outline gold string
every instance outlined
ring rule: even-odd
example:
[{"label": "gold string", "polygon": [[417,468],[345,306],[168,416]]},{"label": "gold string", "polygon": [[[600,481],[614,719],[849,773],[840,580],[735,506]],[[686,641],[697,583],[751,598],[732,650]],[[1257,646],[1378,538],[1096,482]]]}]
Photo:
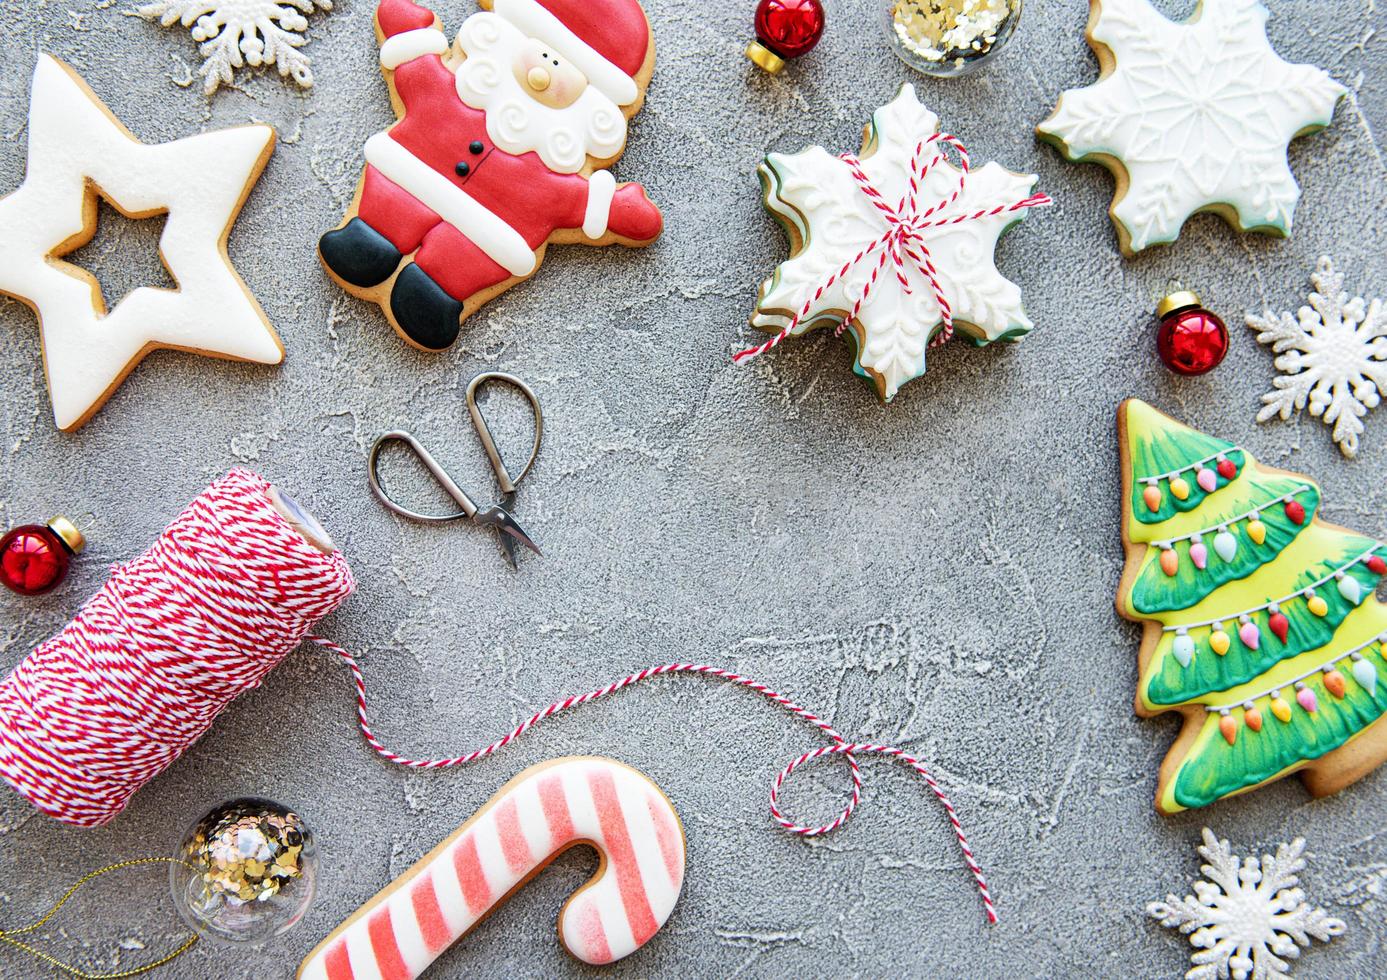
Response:
[{"label": "gold string", "polygon": [[74,883],[52,907],[38,920],[27,926],[10,930],[0,930],[0,941],[32,956],[57,969],[83,980],[116,980],[141,974],[167,964],[191,948],[199,939],[195,933],[174,951],[155,961],[132,969],[112,973],[92,974],[64,962],[26,942],[16,938],[39,929],[53,917],[83,885],[104,874],[120,870],[156,864],[183,864],[184,862],[171,858],[146,858],[120,862],[89,873]]}]

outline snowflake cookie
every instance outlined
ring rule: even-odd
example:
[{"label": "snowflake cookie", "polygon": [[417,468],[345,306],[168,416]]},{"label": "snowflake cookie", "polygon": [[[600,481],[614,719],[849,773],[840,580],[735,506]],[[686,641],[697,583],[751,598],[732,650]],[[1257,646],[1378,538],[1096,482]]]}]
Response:
[{"label": "snowflake cookie", "polygon": [[892,102],[876,110],[865,132],[861,155],[834,155],[816,145],[792,155],[771,153],[759,169],[766,207],[783,226],[791,242],[791,254],[761,286],[752,326],[778,334],[772,340],[735,356],[739,362],[769,349],[786,338],[831,325],[850,334],[856,346],[855,373],[874,382],[880,398],[889,402],[903,384],[925,373],[927,348],[948,338],[954,325],[976,346],[1018,339],[1033,328],[1022,306],[1020,288],[999,273],[992,257],[998,239],[1032,207],[1050,204],[1048,196],[1030,193],[1039,177],[1011,172],[994,162],[965,173],[943,157],[946,144],[963,151],[953,138],[939,134],[939,118],[918,101],[913,86],[905,84]]},{"label": "snowflake cookie", "polygon": [[1308,405],[1311,414],[1334,426],[1332,436],[1346,458],[1357,454],[1359,437],[1365,428],[1361,420],[1387,393],[1387,314],[1379,297],[1367,302],[1360,296],[1351,297],[1343,290],[1344,276],[1335,270],[1329,257],[1321,257],[1311,279],[1315,289],[1297,315],[1267,311],[1265,316],[1247,315],[1246,324],[1257,332],[1257,342],[1270,346],[1277,355],[1273,365],[1284,374],[1273,379],[1273,390],[1264,394],[1257,421],[1262,423],[1278,415],[1285,420]]},{"label": "snowflake cookie", "polygon": [[198,72],[204,78],[203,93],[210,96],[221,84],[232,84],[234,70],[247,64],[253,67],[277,65],[281,76],[293,78],[303,89],[314,85],[309,58],[300,50],[308,41],[301,33],[309,27],[305,14],[333,10],[333,0],[158,0],[139,7],[133,14],[168,28],[177,23],[190,30],[205,62]]},{"label": "snowflake cookie", "polygon": [[1171,893],[1164,902],[1150,902],[1145,911],[1167,928],[1178,928],[1198,950],[1190,957],[1194,967],[1185,974],[1187,980],[1289,980],[1290,960],[1299,957],[1301,947],[1309,947],[1312,938],[1326,943],[1346,930],[1344,921],[1330,916],[1323,908],[1310,908],[1299,885],[1298,873],[1305,868],[1303,838],[1278,845],[1276,854],[1240,860],[1231,853],[1230,845],[1205,828],[1199,854],[1208,862],[1200,867],[1205,879],[1192,882],[1196,895],[1181,899]]},{"label": "snowflake cookie", "polygon": [[1327,126],[1346,89],[1318,67],[1286,63],[1271,48],[1264,28],[1269,13],[1259,0],[1206,0],[1189,22],[1174,23],[1155,10],[1148,0],[1093,0],[1088,36],[1103,71],[1095,85],[1065,92],[1051,116],[1037,128],[1040,137],[1056,144],[1069,160],[1100,162],[1114,172],[1118,188],[1110,210],[1124,255],[1132,256],[1151,245],[1174,242],[1188,216],[1203,210],[1219,214],[1237,229],[1288,236],[1300,190],[1287,164],[1287,144],[1295,137]]}]

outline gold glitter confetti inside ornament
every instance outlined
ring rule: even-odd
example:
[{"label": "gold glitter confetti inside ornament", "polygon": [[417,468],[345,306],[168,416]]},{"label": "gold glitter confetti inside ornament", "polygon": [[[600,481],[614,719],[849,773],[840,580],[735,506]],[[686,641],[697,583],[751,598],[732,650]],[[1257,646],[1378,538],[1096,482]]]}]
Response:
[{"label": "gold glitter confetti inside ornament", "polygon": [[288,930],[299,921],[313,898],[315,884],[316,860],[312,834],[296,813],[268,800],[244,797],[219,806],[197,821],[185,836],[176,855],[170,879],[176,905],[184,919],[203,935],[232,942],[259,944]]},{"label": "gold glitter confetti inside ornament", "polygon": [[1021,15],[1023,0],[887,0],[884,10],[887,35],[895,54],[908,65],[924,73],[937,76],[962,75],[979,67],[1003,48],[1014,32]]}]

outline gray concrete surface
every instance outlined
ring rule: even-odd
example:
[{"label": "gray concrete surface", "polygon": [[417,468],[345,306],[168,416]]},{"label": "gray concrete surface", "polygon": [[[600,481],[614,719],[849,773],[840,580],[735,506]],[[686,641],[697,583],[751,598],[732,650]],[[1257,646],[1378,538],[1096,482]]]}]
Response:
[{"label": "gray concrete surface", "polygon": [[[1095,78],[1082,0],[1032,4],[1007,57],[976,78],[938,83],[913,76],[890,55],[866,0],[828,0],[829,34],[814,53],[774,80],[744,61],[752,0],[699,4],[649,0],[660,61],[618,176],[643,181],[668,215],[666,236],[649,251],[557,249],[539,278],[490,305],[442,357],[406,350],[373,308],[346,297],[319,271],[314,240],[336,221],[357,180],[363,141],[393,118],[377,68],[370,0],[343,0],[309,29],[317,86],[306,94],[260,73],[207,101],[188,81],[198,62],[189,36],[122,15],[124,0],[0,1],[0,191],[22,180],[29,71],[39,50],[69,60],[139,137],[158,141],[253,119],[274,124],[282,140],[231,239],[232,255],[290,352],[278,370],[165,353],[152,356],[84,430],[64,436],[52,427],[33,316],[20,303],[0,300],[0,516],[6,524],[88,512],[90,546],[63,589],[39,601],[0,595],[0,667],[8,668],[66,621],[114,563],[140,552],[187,499],[230,465],[249,464],[301,497],[337,534],[361,590],[323,629],[363,656],[381,735],[406,753],[453,753],[488,741],[536,706],[645,665],[686,658],[725,664],[793,693],[851,736],[889,740],[921,754],[952,793],[997,893],[1002,923],[987,927],[944,820],[925,788],[885,763],[868,763],[865,806],[847,829],[812,844],[787,837],[765,819],[767,782],[784,761],[821,740],[752,695],[693,678],[665,679],[559,721],[466,771],[408,774],[375,758],[354,730],[348,673],[312,650],[299,651],[107,829],[75,830],[35,814],[13,795],[0,807],[0,927],[26,922],[83,872],[118,859],[169,852],[184,826],[224,797],[260,793],[297,806],[319,834],[323,893],[300,929],[259,952],[202,945],[161,973],[168,977],[285,977],[322,935],[425,852],[524,766],[566,753],[607,753],[645,770],[666,788],[686,822],[690,868],[682,900],[662,935],[604,976],[1173,976],[1187,968],[1188,945],[1144,918],[1142,906],[1196,877],[1198,830],[1207,823],[1246,853],[1304,834],[1313,853],[1306,889],[1350,925],[1347,936],[1304,957],[1298,976],[1372,977],[1387,964],[1387,772],[1316,802],[1293,779],[1201,812],[1163,819],[1151,807],[1157,767],[1178,725],[1131,715],[1138,630],[1116,619],[1111,602],[1121,564],[1114,409],[1134,394],[1323,483],[1327,519],[1387,534],[1387,410],[1370,417],[1360,459],[1346,463],[1316,420],[1257,426],[1252,418],[1274,370],[1241,321],[1244,311],[1299,306],[1317,255],[1328,252],[1358,287],[1386,292],[1384,160],[1372,133],[1387,127],[1383,10],[1372,1],[1272,0],[1271,36],[1284,57],[1320,64],[1351,89],[1328,132],[1295,143],[1290,161],[1305,190],[1291,241],[1236,236],[1214,216],[1195,218],[1177,245],[1124,262],[1105,213],[1113,182],[1101,167],[1068,165],[1031,134],[1060,91]],[[1021,284],[1037,330],[1019,346],[982,352],[954,344],[887,409],[850,372],[847,348],[826,335],[790,344],[746,369],[731,366],[759,280],[785,255],[784,236],[759,206],[753,170],[766,149],[856,148],[862,123],[908,79],[979,158],[1034,172],[1060,203],[1014,231],[1000,249],[1000,268]],[[510,572],[485,531],[414,526],[391,517],[367,494],[363,453],[382,429],[411,427],[471,486],[489,479],[462,409],[465,382],[486,367],[515,371],[537,386],[548,413],[547,447],[516,508],[547,554]],[[595,975],[562,954],[553,931],[558,906],[594,865],[572,852],[440,961],[437,977]],[[47,947],[96,972],[129,967],[181,935],[160,874],[98,884],[44,932]],[[1204,380],[1176,380],[1153,358],[1151,306],[1172,275],[1197,288],[1235,329],[1227,364]],[[81,257],[115,293],[158,277],[154,227],[111,220]],[[832,763],[800,777],[786,801],[805,817],[831,814],[846,780]],[[510,446],[528,438],[518,403],[492,406]],[[52,971],[0,949],[0,976],[41,977]],[[428,502],[427,484],[396,458],[395,481]],[[467,0],[439,4],[450,30],[475,8]]]}]

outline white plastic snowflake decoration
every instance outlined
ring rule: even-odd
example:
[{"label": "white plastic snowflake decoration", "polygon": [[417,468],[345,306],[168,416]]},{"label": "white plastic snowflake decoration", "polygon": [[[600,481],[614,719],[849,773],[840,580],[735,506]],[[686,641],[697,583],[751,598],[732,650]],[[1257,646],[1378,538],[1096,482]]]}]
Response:
[{"label": "white plastic snowflake decoration", "polygon": [[1264,394],[1257,420],[1262,423],[1278,415],[1284,420],[1308,405],[1311,414],[1334,426],[1332,436],[1346,457],[1355,457],[1363,427],[1362,419],[1387,393],[1387,316],[1381,299],[1350,298],[1343,288],[1344,276],[1335,270],[1329,257],[1321,257],[1311,279],[1315,289],[1297,315],[1267,312],[1265,316],[1247,315],[1247,326],[1259,332],[1256,339],[1279,355],[1273,365],[1284,374],[1273,379],[1273,390]]},{"label": "white plastic snowflake decoration", "polygon": [[1119,192],[1111,212],[1125,254],[1132,255],[1151,245],[1175,241],[1186,218],[1201,209],[1218,212],[1241,231],[1256,230],[1288,236],[1300,191],[1287,162],[1287,145],[1295,136],[1327,125],[1345,88],[1316,66],[1287,63],[1274,52],[1266,36],[1267,9],[1257,0],[1206,0],[1192,22],[1173,23],[1144,0],[1103,0],[1088,35],[1105,71],[1097,84],[1064,93],[1052,116],[1038,127],[1040,134],[1058,144],[1070,160],[1095,159],[1118,174]]},{"label": "white plastic snowflake decoration", "polygon": [[311,88],[313,81],[310,59],[300,50],[308,41],[301,33],[309,26],[305,14],[332,10],[334,0],[159,0],[139,7],[134,13],[147,20],[157,20],[164,28],[179,23],[190,30],[205,61],[199,73],[204,79],[203,92],[209,96],[222,84],[232,84],[234,70],[247,64],[253,67],[277,65],[281,76],[292,77],[303,88]]},{"label": "white plastic snowflake decoration", "polygon": [[1208,862],[1200,867],[1205,879],[1192,882],[1197,897],[1168,895],[1166,901],[1148,903],[1145,911],[1167,928],[1179,928],[1199,951],[1192,955],[1193,968],[1186,973],[1187,980],[1288,980],[1291,959],[1299,958],[1301,947],[1308,947],[1312,938],[1325,943],[1346,931],[1344,921],[1329,916],[1323,908],[1309,908],[1297,875],[1305,867],[1303,838],[1278,845],[1276,855],[1242,859],[1232,855],[1228,841],[1220,841],[1205,827],[1199,853]]},{"label": "white plastic snowflake decoration", "polygon": [[[840,324],[861,295],[880,256],[874,254],[820,293],[819,288],[888,227],[844,160],[815,145],[792,155],[771,153],[760,168],[768,208],[787,226],[796,252],[762,284],[752,326],[775,332],[785,329],[811,296],[816,298],[791,334],[797,336],[819,327]],[[1028,212],[1020,209],[920,231],[959,329],[976,345],[1019,338],[1033,327],[1022,306],[1020,288],[997,272],[993,255],[999,236]],[[923,374],[929,340],[943,326],[939,307],[928,280],[912,261],[903,266],[911,290],[902,289],[889,262],[877,277],[853,322],[847,325],[858,343],[856,372],[873,380],[882,399],[889,401],[904,383]],[[918,101],[913,86],[905,84],[893,101],[875,111],[861,158],[863,172],[880,194],[893,205],[904,198],[917,145],[939,129],[939,118]],[[993,162],[972,169],[959,199],[930,216],[938,221],[1017,203],[1028,196],[1039,177],[1015,173]],[[959,170],[943,161],[932,167],[917,197],[920,211],[948,198],[959,186]]]}]

